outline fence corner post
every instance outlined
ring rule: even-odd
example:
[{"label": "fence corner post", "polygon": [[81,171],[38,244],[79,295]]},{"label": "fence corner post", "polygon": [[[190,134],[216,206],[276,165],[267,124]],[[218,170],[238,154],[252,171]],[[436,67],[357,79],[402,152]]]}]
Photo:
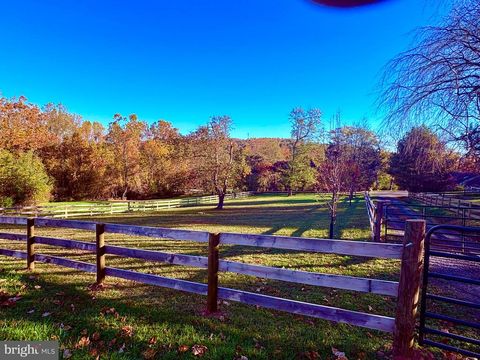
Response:
[{"label": "fence corner post", "polygon": [[376,201],[375,203],[374,226],[374,242],[381,242],[381,233],[383,221],[384,209],[384,201]]},{"label": "fence corner post", "polygon": [[405,234],[403,242],[403,249],[397,303],[395,317],[395,324],[393,346],[393,351],[394,359],[398,359],[411,358],[413,353],[414,345],[415,326],[420,298],[420,293],[421,281],[423,273],[423,260],[426,226],[425,220],[416,219],[414,220],[406,220],[405,227]]},{"label": "fence corner post", "polygon": [[33,218],[28,218],[27,221],[27,269],[31,271],[35,270],[35,248],[34,244],[35,242],[34,231],[35,219]]},{"label": "fence corner post", "polygon": [[105,224],[96,224],[96,284],[100,284],[104,281],[105,277],[105,247],[104,238],[105,228]]},{"label": "fence corner post", "polygon": [[207,305],[207,314],[215,313],[218,309],[218,280],[219,258],[219,250],[220,234],[215,234],[209,233],[208,254],[208,282]]}]

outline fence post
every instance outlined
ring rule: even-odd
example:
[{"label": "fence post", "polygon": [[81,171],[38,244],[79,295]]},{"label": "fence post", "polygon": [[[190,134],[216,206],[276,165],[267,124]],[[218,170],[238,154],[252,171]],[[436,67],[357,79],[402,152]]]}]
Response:
[{"label": "fence post", "polygon": [[[462,226],[465,227],[466,225],[466,208],[463,208],[462,211]],[[463,230],[462,233],[462,253],[465,254],[465,234]]]},{"label": "fence post", "polygon": [[27,221],[27,269],[31,271],[35,269],[35,265],[34,261],[35,257],[34,234],[34,222],[35,222],[34,218],[28,218]]},{"label": "fence post", "polygon": [[213,313],[217,311],[218,295],[218,280],[219,258],[219,247],[220,234],[209,234],[208,253],[208,283],[207,306],[207,313]]},{"label": "fence post", "polygon": [[416,219],[414,220],[406,220],[405,227],[405,234],[403,242],[403,250],[396,311],[393,350],[394,359],[403,359],[412,358],[414,344],[415,324],[418,311],[420,292],[421,280],[423,273],[423,259],[426,225],[425,220]]},{"label": "fence post", "polygon": [[105,247],[104,238],[105,228],[105,224],[96,224],[96,268],[97,266],[96,273],[96,284],[100,284],[104,281],[105,277]]},{"label": "fence post", "polygon": [[382,201],[378,201],[374,204],[376,205],[375,209],[374,220],[374,242],[380,242],[381,240],[381,232],[383,220],[384,208],[384,202]]}]

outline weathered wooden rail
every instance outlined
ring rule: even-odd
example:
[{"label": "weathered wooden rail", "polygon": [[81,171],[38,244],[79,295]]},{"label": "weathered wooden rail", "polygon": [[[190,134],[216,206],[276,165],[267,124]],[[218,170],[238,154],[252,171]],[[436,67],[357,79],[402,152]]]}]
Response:
[{"label": "weathered wooden rail", "polygon": [[[199,206],[218,202],[218,195],[207,196],[173,199],[151,200],[113,201],[108,201],[89,204],[65,204],[57,205],[54,203],[41,206],[23,206],[4,208],[0,208],[0,215],[13,216],[26,216],[41,217],[66,218],[90,216],[114,214],[130,212],[137,212],[156,211],[173,208]],[[231,193],[226,195],[225,199],[228,200],[247,197],[252,195],[252,192],[240,192],[235,194]]]},{"label": "weathered wooden rail", "polygon": [[371,198],[369,192],[365,191],[364,195],[366,206],[368,216],[372,235],[372,240],[375,242],[381,242],[382,240],[381,234],[382,230],[383,221],[384,215],[384,201],[378,201],[374,202]]},{"label": "weathered wooden rail", "polygon": [[[403,245],[355,241],[228,233],[212,234],[207,232],[93,222],[44,218],[0,217],[0,224],[26,226],[26,235],[8,232],[0,232],[0,239],[25,242],[27,251],[23,251],[0,248],[0,254],[27,260],[28,269],[33,270],[36,262],[49,263],[96,274],[96,283],[102,283],[107,275],[152,285],[175,289],[207,296],[207,312],[217,312],[218,300],[222,299],[349,324],[386,332],[394,333],[394,348],[397,354],[408,354],[414,345],[404,339],[413,339],[415,319],[420,281],[415,272],[421,271],[423,244],[425,233],[425,223],[421,220],[406,221],[406,237]],[[401,260],[401,273],[399,282],[377,279],[308,272],[223,260],[219,257],[219,247],[223,245],[237,245],[294,250],[298,251]],[[391,317],[309,303],[219,286],[218,272],[230,272],[276,280],[376,294],[398,298],[397,317]],[[106,266],[106,254],[208,269],[208,283],[199,283]],[[112,233],[205,243],[208,248],[208,257],[179,254],[109,245],[104,240],[105,233]],[[96,264],[37,253],[35,247],[36,243],[88,251],[96,254]],[[35,236],[36,227],[58,227],[85,230],[95,232],[95,242],[89,242],[41,236]]]}]

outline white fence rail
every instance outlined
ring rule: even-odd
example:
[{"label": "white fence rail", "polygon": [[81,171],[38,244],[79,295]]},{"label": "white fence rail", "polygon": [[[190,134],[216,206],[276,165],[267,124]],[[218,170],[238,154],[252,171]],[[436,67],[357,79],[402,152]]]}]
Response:
[{"label": "white fence rail", "polygon": [[[218,195],[208,196],[159,200],[141,200],[98,202],[100,203],[70,205],[66,204],[57,205],[53,204],[41,206],[28,206],[20,207],[0,208],[0,215],[40,217],[67,218],[82,216],[106,215],[119,213],[156,211],[173,208],[197,206],[208,204],[212,204],[218,202]],[[239,199],[251,196],[253,192],[240,192],[225,195],[225,200]]]}]

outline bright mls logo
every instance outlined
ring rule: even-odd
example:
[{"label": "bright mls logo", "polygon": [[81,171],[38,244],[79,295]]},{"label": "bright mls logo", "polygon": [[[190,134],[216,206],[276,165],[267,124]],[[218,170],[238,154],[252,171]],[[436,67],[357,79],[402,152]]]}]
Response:
[{"label": "bright mls logo", "polygon": [[59,345],[57,341],[0,341],[0,359],[5,360],[31,359],[34,360],[58,360],[58,353]]}]

